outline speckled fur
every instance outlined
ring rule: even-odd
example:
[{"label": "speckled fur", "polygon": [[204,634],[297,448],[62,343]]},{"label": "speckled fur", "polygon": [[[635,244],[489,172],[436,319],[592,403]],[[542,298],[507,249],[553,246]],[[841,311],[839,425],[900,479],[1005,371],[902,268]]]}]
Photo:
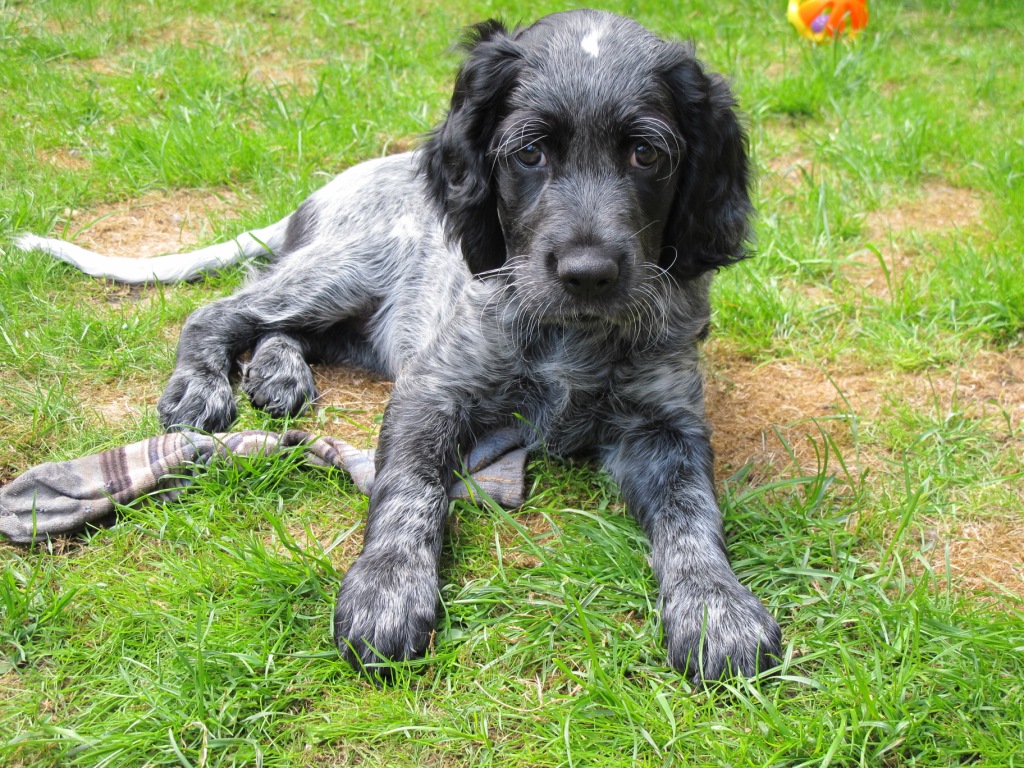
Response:
[{"label": "speckled fur", "polygon": [[[691,46],[663,41],[629,20],[603,13],[580,11],[550,16],[527,28],[510,31],[490,21],[470,31],[449,114],[418,152],[367,162],[340,175],[271,231],[284,241],[270,267],[240,292],[194,312],[182,331],[176,367],[158,408],[164,424],[222,430],[236,417],[228,374],[241,354],[256,347],[242,382],[255,403],[278,413],[295,413],[317,395],[303,360],[343,361],[375,369],[397,380],[381,429],[364,549],[343,580],[334,617],[339,650],[355,665],[387,678],[387,661],[424,654],[438,611],[438,565],[448,508],[446,494],[461,451],[487,430],[516,425],[527,442],[561,455],[587,450],[600,456],[651,541],[669,662],[696,679],[767,669],[781,651],[777,622],[735,577],[728,562],[714,487],[697,347],[709,324],[709,286],[714,271],[744,257],[750,212],[745,141],[727,84],[697,63]],[[595,295],[570,291],[566,264],[615,263],[613,286]],[[650,146],[657,151],[653,167],[641,163]]]}]

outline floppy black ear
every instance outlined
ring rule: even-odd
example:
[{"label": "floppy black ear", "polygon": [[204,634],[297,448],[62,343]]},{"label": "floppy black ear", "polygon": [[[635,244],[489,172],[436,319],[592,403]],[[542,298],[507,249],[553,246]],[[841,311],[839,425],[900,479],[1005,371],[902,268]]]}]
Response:
[{"label": "floppy black ear", "polygon": [[747,257],[753,209],[749,193],[750,177],[745,133],[736,113],[736,102],[725,80],[720,75],[704,72],[690,45],[677,44],[672,47],[672,61],[665,78],[685,145],[683,164],[671,214],[665,230],[663,264],[681,279],[690,279],[710,270],[729,265]]},{"label": "floppy black ear", "polygon": [[421,150],[420,169],[426,178],[430,196],[440,208],[449,237],[460,240],[463,253],[471,271],[475,274],[500,267],[506,259],[506,248],[497,210],[497,200],[492,177],[492,162],[488,153],[496,129],[505,116],[507,97],[519,74],[521,58],[509,32],[500,21],[491,20],[469,27],[463,47],[468,54],[456,78],[450,109],[446,119],[431,134]]}]

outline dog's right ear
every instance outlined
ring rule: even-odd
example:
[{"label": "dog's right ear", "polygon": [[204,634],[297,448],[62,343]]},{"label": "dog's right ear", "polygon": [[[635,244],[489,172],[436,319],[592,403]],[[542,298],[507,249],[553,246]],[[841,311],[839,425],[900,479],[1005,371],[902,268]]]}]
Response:
[{"label": "dog's right ear", "polygon": [[464,257],[472,273],[476,274],[500,267],[506,259],[506,247],[498,215],[497,200],[489,152],[496,129],[506,115],[507,96],[517,80],[521,67],[521,54],[510,33],[500,21],[490,20],[469,28],[462,47],[468,54],[456,78],[450,109],[446,118],[429,136],[420,153],[420,170],[426,178],[429,195],[439,207],[449,238],[460,241]]}]

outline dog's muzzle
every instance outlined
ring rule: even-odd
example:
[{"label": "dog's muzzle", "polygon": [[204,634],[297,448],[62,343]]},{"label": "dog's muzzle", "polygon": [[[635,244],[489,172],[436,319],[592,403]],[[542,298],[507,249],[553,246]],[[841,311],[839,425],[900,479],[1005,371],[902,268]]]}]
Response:
[{"label": "dog's muzzle", "polygon": [[556,276],[566,292],[575,298],[586,301],[599,298],[611,292],[618,283],[620,268],[624,255],[609,247],[603,246],[585,246],[570,248],[556,257]]}]

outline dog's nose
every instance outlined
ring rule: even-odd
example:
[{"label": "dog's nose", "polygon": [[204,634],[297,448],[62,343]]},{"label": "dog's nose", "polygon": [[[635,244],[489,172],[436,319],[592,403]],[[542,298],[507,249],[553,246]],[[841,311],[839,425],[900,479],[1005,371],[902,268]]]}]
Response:
[{"label": "dog's nose", "polygon": [[565,289],[572,296],[583,299],[595,299],[609,292],[618,281],[620,257],[607,249],[597,248],[577,248],[562,254],[557,261],[557,275]]}]

